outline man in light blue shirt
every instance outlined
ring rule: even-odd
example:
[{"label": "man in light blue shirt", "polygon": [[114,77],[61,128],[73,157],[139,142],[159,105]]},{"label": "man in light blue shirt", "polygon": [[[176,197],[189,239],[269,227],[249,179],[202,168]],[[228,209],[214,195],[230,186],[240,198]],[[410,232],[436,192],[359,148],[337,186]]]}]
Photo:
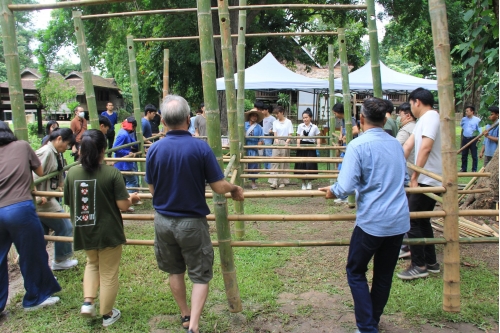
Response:
[{"label": "man in light blue shirt", "polygon": [[[462,135],[461,148],[467,144],[474,139],[476,135],[480,132],[479,124],[481,120],[478,117],[474,116],[475,112],[475,108],[472,106],[467,106],[465,110],[466,117],[463,117],[460,124],[462,128]],[[478,158],[477,157],[477,145],[478,144],[474,143],[462,151],[462,159],[461,172],[467,172],[468,157],[469,149],[472,157],[472,173],[477,171]]]},{"label": "man in light blue shirt", "polygon": [[[326,198],[343,198],[356,193],[357,212],[355,226],[351,239],[346,269],[348,281],[352,293],[357,327],[360,333],[377,333],[379,322],[390,293],[392,279],[404,233],[410,229],[410,217],[404,186],[406,167],[404,153],[400,143],[384,131],[386,104],[381,98],[368,98],[363,104],[360,120],[364,134],[351,142],[347,147],[342,167],[336,183],[329,187],[319,188],[326,193]],[[366,277],[367,266],[373,256],[374,260],[372,290],[370,292]]]},{"label": "man in light blue shirt", "polygon": [[[496,106],[491,106],[487,109],[490,113],[489,119],[492,123],[492,125],[486,125],[483,134],[485,138],[481,152],[479,157],[483,158],[484,155],[484,166],[486,166],[492,158],[498,146],[499,132],[498,124],[499,114],[499,108]],[[497,123],[496,127],[492,127]]]}]

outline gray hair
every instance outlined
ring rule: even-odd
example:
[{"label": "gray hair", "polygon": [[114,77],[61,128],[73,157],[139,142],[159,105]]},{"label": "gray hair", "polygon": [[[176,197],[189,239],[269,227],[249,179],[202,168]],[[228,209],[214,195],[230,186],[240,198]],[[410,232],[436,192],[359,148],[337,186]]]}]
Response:
[{"label": "gray hair", "polygon": [[180,125],[184,123],[190,114],[190,110],[189,106],[187,102],[183,97],[176,95],[168,95],[164,98],[160,108],[162,117],[167,126],[171,128],[176,128]]}]

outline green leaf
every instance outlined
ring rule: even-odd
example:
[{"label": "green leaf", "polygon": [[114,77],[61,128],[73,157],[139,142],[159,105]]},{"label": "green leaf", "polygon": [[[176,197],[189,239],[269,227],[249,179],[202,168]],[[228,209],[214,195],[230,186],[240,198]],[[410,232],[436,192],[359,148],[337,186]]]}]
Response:
[{"label": "green leaf", "polygon": [[483,30],[483,26],[479,25],[481,26],[479,26],[473,30],[472,34],[471,34],[474,38],[478,36],[481,31]]},{"label": "green leaf", "polygon": [[471,9],[465,13],[464,15],[464,19],[467,23],[475,13],[475,10]]}]

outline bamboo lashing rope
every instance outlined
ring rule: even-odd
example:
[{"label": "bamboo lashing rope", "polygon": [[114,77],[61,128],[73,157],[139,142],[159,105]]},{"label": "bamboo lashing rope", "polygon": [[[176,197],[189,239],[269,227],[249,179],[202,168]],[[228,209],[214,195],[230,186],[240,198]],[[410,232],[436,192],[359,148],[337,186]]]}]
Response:
[{"label": "bamboo lashing rope", "polygon": [[[288,221],[300,221],[304,222],[325,221],[351,221],[356,219],[356,214],[314,214],[292,215],[260,214],[245,214],[239,215],[233,214],[228,216],[229,221],[279,221],[283,222]],[[500,212],[497,210],[460,210],[458,213],[459,216],[497,216]],[[424,211],[422,212],[410,212],[410,218],[422,218],[443,217],[447,215],[444,211]],[[154,220],[154,214],[122,214],[123,220]],[[70,213],[38,212],[38,217],[53,218],[70,218]],[[207,221],[214,221],[216,216],[210,213],[207,217]]]},{"label": "bamboo lashing rope", "polygon": [[[294,240],[296,241],[231,241],[230,243],[232,247],[300,247],[333,246],[347,246],[351,243],[349,239],[342,239],[338,240],[308,241]],[[402,244],[411,245],[445,244],[446,240],[443,238],[419,238],[417,239],[404,239]],[[499,237],[482,237],[480,238],[460,238],[459,242],[463,244],[482,243],[499,243]],[[125,245],[154,246],[154,240],[147,240],[127,239]],[[66,242],[73,242],[73,237],[45,235],[45,241]],[[215,241],[211,241],[214,247],[218,247],[219,242]]]}]

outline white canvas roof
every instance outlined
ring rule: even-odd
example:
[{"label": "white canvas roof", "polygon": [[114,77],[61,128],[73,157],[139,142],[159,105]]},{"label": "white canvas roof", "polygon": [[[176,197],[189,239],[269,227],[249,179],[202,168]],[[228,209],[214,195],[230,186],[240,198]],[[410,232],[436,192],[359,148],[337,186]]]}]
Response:
[{"label": "white canvas roof", "polygon": [[[288,69],[276,60],[272,53],[269,53],[257,63],[245,70],[245,89],[253,90],[274,89],[306,90],[319,89],[328,89],[329,85],[327,80],[323,80],[305,77],[305,76],[295,73]],[[217,84],[217,90],[225,90],[224,78],[219,78],[216,80]],[[234,74],[235,85],[237,89],[237,83],[238,73]]]},{"label": "white canvas roof", "polygon": [[[430,90],[437,90],[437,80],[424,79],[401,73],[400,73],[389,68],[380,61],[380,66],[382,86],[383,91],[412,91],[420,87]],[[349,74],[349,82],[350,90],[373,90],[373,86],[371,68],[371,61],[370,61],[364,65],[364,66]],[[334,81],[336,91],[342,89],[342,82],[340,77]]]}]

